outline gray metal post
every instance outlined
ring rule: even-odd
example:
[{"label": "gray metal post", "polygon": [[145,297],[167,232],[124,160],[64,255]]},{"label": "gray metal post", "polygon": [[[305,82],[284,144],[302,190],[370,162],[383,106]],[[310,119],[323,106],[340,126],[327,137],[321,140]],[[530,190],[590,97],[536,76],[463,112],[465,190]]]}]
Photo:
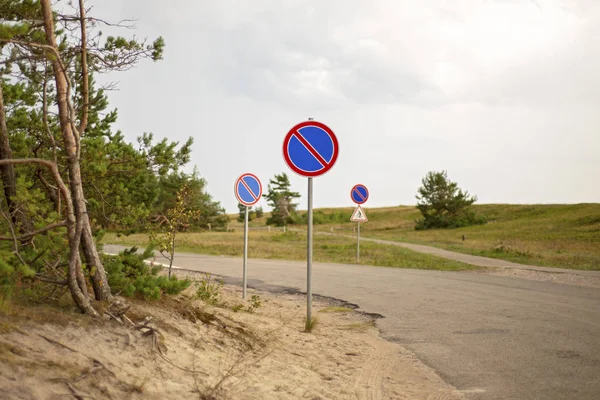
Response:
[{"label": "gray metal post", "polygon": [[312,289],[311,285],[312,271],[313,243],[313,178],[309,177],[308,180],[308,193],[307,238],[307,325],[312,321]]},{"label": "gray metal post", "polygon": [[247,287],[247,264],[248,242],[248,206],[246,206],[245,211],[244,237],[244,245],[243,268],[243,299],[247,298],[246,297]]},{"label": "gray metal post", "polygon": [[360,222],[357,222],[357,241],[356,258],[356,262],[359,263],[360,261]]}]

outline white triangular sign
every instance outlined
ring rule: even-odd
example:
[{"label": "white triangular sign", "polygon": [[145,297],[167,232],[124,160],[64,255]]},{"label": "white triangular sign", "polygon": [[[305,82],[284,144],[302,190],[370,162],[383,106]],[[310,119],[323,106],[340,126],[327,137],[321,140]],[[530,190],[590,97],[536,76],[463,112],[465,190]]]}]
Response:
[{"label": "white triangular sign", "polygon": [[353,222],[367,222],[368,220],[366,214],[360,205],[359,204],[353,213],[350,219]]}]

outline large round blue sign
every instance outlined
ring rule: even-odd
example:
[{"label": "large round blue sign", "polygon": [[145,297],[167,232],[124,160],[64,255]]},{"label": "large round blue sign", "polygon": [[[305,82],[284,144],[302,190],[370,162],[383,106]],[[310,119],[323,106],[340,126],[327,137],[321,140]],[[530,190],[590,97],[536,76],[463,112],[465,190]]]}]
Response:
[{"label": "large round blue sign", "polygon": [[236,197],[240,203],[246,206],[251,206],[255,204],[260,200],[262,193],[262,186],[260,180],[254,175],[250,173],[245,173],[240,176],[236,181],[234,188]]},{"label": "large round blue sign", "polygon": [[288,166],[295,172],[306,177],[314,177],[322,175],[331,169],[337,160],[339,149],[337,138],[331,129],[322,123],[315,121],[308,121],[297,124],[289,131],[284,140],[283,147],[283,152],[284,158]]}]

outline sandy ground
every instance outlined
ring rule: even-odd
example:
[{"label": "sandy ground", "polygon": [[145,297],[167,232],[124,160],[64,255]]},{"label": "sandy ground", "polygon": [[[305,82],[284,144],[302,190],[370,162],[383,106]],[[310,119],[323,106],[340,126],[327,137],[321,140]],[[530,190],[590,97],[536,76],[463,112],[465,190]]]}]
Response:
[{"label": "sandy ground", "polygon": [[158,333],[136,328],[128,321],[95,321],[47,307],[25,311],[13,316],[0,315],[0,398],[5,399],[238,399],[455,399],[463,397],[407,350],[380,337],[372,317],[348,310],[324,300],[314,301],[314,309],[318,322],[312,333],[304,333],[305,297],[294,294],[271,294],[249,290],[249,295],[259,295],[262,305],[253,314],[245,310],[233,311],[235,304],[242,304],[240,288],[224,286],[219,308],[190,298],[194,288],[173,299],[149,304],[138,300],[127,314],[135,325],[149,316],[153,317],[148,326],[156,328]]}]

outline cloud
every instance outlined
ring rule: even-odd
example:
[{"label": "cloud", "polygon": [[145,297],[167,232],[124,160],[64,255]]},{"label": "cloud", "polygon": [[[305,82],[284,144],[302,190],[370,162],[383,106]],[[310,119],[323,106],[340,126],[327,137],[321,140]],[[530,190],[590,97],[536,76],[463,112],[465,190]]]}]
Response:
[{"label": "cloud", "polygon": [[[431,169],[448,169],[450,176],[485,201],[508,202],[595,201],[600,195],[600,188],[588,181],[599,173],[600,123],[600,2],[593,0],[474,0],[446,1],[382,0],[370,3],[360,0],[295,0],[285,1],[181,0],[170,5],[158,0],[105,1],[96,5],[101,17],[120,18],[138,17],[138,36],[166,36],[165,60],[155,64],[145,63],[131,73],[117,75],[122,91],[111,94],[111,103],[120,108],[119,126],[131,137],[147,130],[182,141],[191,134],[196,138],[193,161],[208,180],[210,191],[231,211],[237,210],[231,187],[241,172],[256,172],[266,184],[268,178],[287,169],[281,157],[281,144],[287,129],[309,116],[328,124],[339,135],[341,150],[338,164],[316,184],[318,206],[347,205],[349,188],[359,181],[368,185],[372,193],[369,206],[411,203],[422,176]],[[292,175],[293,188],[304,193],[305,180]]]},{"label": "cloud", "polygon": [[[160,1],[144,2],[150,15],[162,15],[161,25],[174,33],[168,43],[178,51],[185,51],[194,63],[194,72],[210,82],[213,90],[221,90],[230,96],[243,96],[260,101],[292,105],[309,103],[321,108],[337,107],[341,104],[402,104],[435,107],[450,103],[477,102],[488,104],[535,104],[553,101],[598,101],[597,91],[589,89],[599,82],[586,80],[600,65],[600,23],[596,2],[584,1],[479,0],[416,2],[408,0],[383,0],[369,5],[360,0],[332,1],[219,1],[186,1],[175,7],[167,7]],[[141,10],[131,5],[131,12]]]}]

